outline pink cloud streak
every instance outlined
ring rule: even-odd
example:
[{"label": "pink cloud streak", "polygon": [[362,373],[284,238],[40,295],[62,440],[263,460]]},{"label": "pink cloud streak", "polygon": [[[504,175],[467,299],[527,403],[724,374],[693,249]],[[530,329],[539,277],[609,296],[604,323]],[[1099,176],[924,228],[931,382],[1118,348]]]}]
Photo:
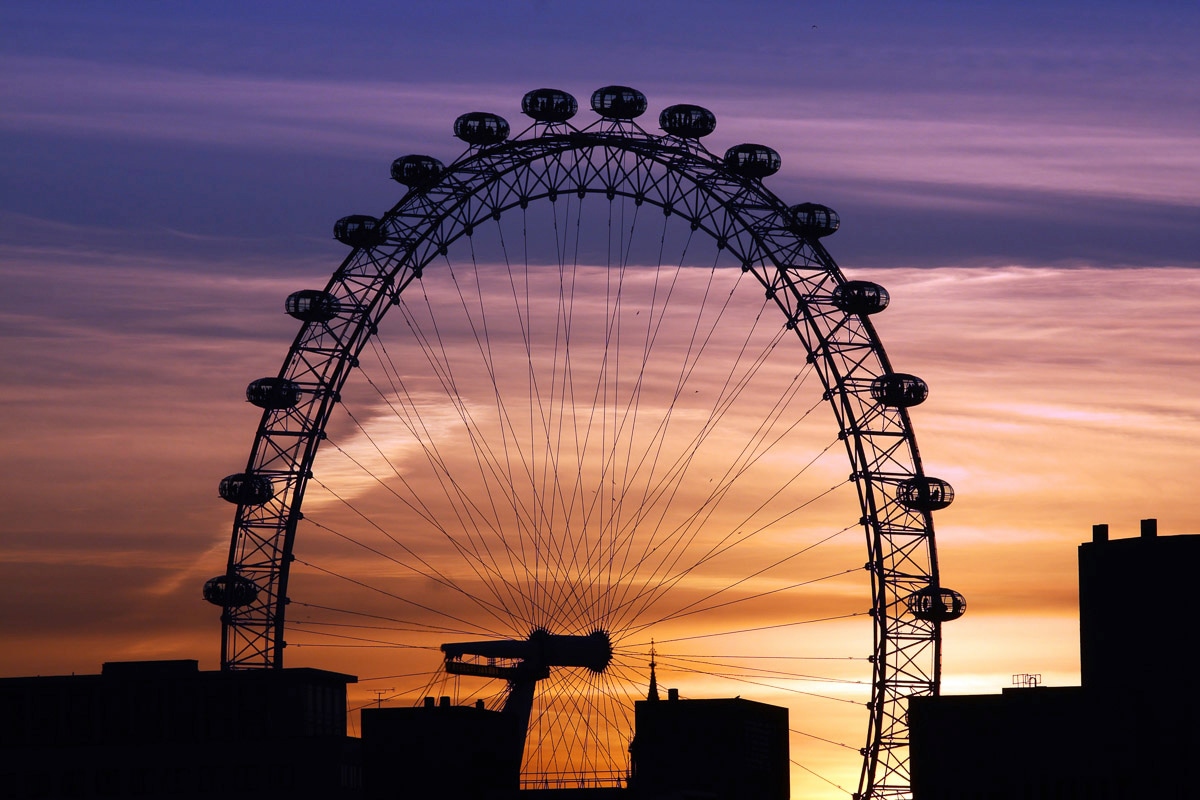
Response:
[{"label": "pink cloud streak", "polygon": [[[807,90],[792,96],[708,98],[720,121],[710,146],[714,151],[747,139],[766,142],[787,155],[782,179],[826,178],[868,180],[887,192],[890,184],[924,184],[1118,198],[1200,206],[1200,147],[1190,127],[1059,108],[1009,106],[997,109],[970,97],[951,100],[944,96],[824,95]],[[265,79],[112,66],[69,60],[7,57],[0,61],[7,72],[21,77],[5,85],[0,126],[16,131],[38,131],[245,148],[283,148],[300,153],[390,154],[400,142],[435,148],[444,159],[462,150],[449,134],[453,118],[467,110],[489,109],[505,115],[518,131],[526,120],[517,112],[522,87],[480,89],[464,84],[408,84],[375,80],[364,82]],[[657,133],[655,113],[662,103],[654,99],[643,124]],[[584,103],[591,90],[575,90]],[[592,112],[584,110],[578,118],[586,123]]]}]

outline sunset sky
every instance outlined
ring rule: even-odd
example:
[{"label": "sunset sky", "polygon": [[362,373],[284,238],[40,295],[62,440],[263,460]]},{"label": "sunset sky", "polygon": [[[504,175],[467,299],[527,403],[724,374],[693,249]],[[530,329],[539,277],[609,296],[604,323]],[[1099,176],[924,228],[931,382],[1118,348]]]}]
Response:
[{"label": "sunset sky", "polygon": [[1076,548],[1103,521],[1117,538],[1136,535],[1139,518],[1158,517],[1161,535],[1200,532],[1200,50],[1200,6],[1193,2],[896,3],[521,1],[498,3],[6,3],[0,11],[0,321],[0,443],[0,676],[91,672],[113,659],[193,658],[214,669],[219,661],[219,611],[200,600],[201,583],[224,570],[232,508],[215,495],[218,479],[243,468],[258,418],[242,395],[247,380],[276,373],[297,326],[280,308],[288,292],[320,286],[346,253],[330,236],[332,221],[349,213],[381,214],[401,196],[387,169],[397,155],[426,152],[448,163],[463,151],[450,126],[463,111],[494,110],[518,125],[523,92],[546,85],[586,98],[603,84],[633,85],[649,97],[648,130],[666,104],[700,103],[718,116],[709,150],[760,141],[781,153],[784,168],[765,183],[786,202],[823,202],[841,213],[842,229],[824,243],[849,277],[885,284],[893,305],[875,321],[895,367],[927,379],[931,398],[912,413],[927,472],[951,481],[958,498],[935,518],[943,583],[965,594],[969,613],[945,631],[944,692],[998,692],[1017,673],[1040,673],[1047,685],[1078,684]]}]

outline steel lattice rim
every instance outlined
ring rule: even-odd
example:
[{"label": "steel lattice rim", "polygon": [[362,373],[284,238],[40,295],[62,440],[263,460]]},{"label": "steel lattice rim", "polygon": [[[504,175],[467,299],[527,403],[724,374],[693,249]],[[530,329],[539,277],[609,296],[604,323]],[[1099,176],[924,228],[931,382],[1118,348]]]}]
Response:
[{"label": "steel lattice rim", "polygon": [[253,604],[223,609],[222,664],[230,669],[282,666],[289,567],[304,494],[327,423],[364,347],[395,300],[448,247],[492,216],[566,194],[620,196],[684,217],[739,259],[777,305],[817,371],[845,442],[867,535],[874,637],[872,698],[859,792],[864,797],[908,796],[906,698],[937,693],[940,674],[940,625],[913,615],[908,598],[939,583],[931,513],[898,503],[896,487],[924,476],[907,409],[883,405],[870,395],[872,380],[894,373],[868,316],[844,311],[832,304],[833,289],[848,282],[819,240],[800,231],[789,208],[757,179],[739,176],[695,140],[648,133],[628,119],[603,119],[581,130],[566,122],[535,123],[517,137],[501,143],[472,146],[433,181],[413,188],[380,219],[382,235],[372,246],[355,248],[322,290],[338,299],[339,312],[331,320],[303,323],[278,376],[299,386],[302,394],[294,407],[264,410],[245,473],[273,481],[273,495],[267,503],[237,505],[226,580],[251,581],[260,593]]}]

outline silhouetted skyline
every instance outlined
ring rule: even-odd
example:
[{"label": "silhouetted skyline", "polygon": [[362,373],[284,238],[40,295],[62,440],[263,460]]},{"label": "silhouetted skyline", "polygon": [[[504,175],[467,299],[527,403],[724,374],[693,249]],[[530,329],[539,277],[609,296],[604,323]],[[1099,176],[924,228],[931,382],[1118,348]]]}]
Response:
[{"label": "silhouetted skyline", "polygon": [[[844,223],[827,245],[850,278],[878,280],[892,292],[893,305],[876,321],[895,366],[925,377],[932,390],[915,423],[927,468],[955,484],[959,500],[938,517],[939,552],[945,581],[968,596],[972,611],[946,634],[946,692],[995,691],[1017,672],[1040,672],[1050,685],[1078,683],[1073,548],[1082,527],[1102,518],[1122,537],[1152,513],[1176,531],[1200,531],[1192,497],[1200,440],[1197,425],[1200,192],[1194,4],[1059,4],[983,9],[865,3],[830,9],[770,4],[525,4],[503,9],[473,2],[412,9],[383,3],[352,13],[333,7],[218,4],[189,10],[35,6],[0,10],[0,67],[10,80],[0,92],[0,260],[5,463],[2,469],[3,676],[85,672],[104,660],[197,657],[206,669],[216,665],[220,623],[198,588],[225,563],[230,509],[216,497],[216,481],[244,465],[256,419],[242,396],[247,381],[275,372],[297,325],[280,311],[287,294],[322,282],[345,252],[328,234],[338,216],[382,213],[398,196],[386,167],[399,154],[426,151],[448,162],[464,149],[449,127],[460,112],[486,108],[516,121],[523,91],[557,85],[583,98],[604,83],[629,83],[649,96],[652,116],[670,103],[698,102],[718,115],[713,149],[758,140],[781,152],[784,167],[769,186],[788,201],[827,203]],[[374,698],[366,681],[350,689],[358,705]],[[294,667],[306,664],[303,648],[288,654]]]}]

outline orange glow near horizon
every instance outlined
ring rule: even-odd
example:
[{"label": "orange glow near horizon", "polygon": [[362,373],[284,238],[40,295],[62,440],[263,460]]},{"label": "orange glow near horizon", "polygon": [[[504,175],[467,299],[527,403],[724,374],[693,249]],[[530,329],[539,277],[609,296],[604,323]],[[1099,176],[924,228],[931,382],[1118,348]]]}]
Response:
[{"label": "orange glow near horizon", "polygon": [[[282,310],[290,292],[323,287],[348,252],[329,232],[344,214],[385,214],[410,188],[388,178],[392,158],[422,153],[449,165],[465,153],[453,120],[476,109],[503,115],[516,139],[531,129],[520,98],[538,85],[571,93],[580,106],[570,125],[592,126],[591,91],[621,83],[645,92],[649,106],[634,123],[655,137],[667,105],[698,102],[717,117],[702,146],[716,157],[746,141],[776,149],[783,166],[763,184],[785,203],[828,203],[843,225],[822,243],[848,279],[882,283],[892,303],[872,319],[893,370],[925,379],[930,397],[910,412],[924,472],[954,486],[954,505],[934,513],[940,584],[965,595],[967,614],[943,627],[942,693],[997,694],[1019,673],[1041,674],[1043,686],[1079,685],[1077,549],[1095,523],[1109,523],[1114,540],[1138,535],[1138,520],[1157,517],[1161,536],[1200,534],[1195,478],[1200,469],[1200,86],[1194,37],[1200,5],[1066,4],[737,4],[451,3],[376,5],[369,24],[331,4],[290,5],[286,14],[258,4],[91,4],[0,5],[0,238],[0,676],[96,674],[107,661],[196,659],[204,670],[220,668],[220,610],[202,600],[203,582],[226,571],[234,509],[217,495],[221,477],[245,470],[261,411],[245,401],[247,382],[278,373],[299,324]],[[531,745],[529,771],[623,770],[628,744],[618,733],[647,689],[652,648],[658,684],[687,698],[738,697],[789,707],[793,798],[846,800],[857,788],[871,679],[868,550],[845,448],[815,372],[776,308],[725,249],[650,203],[566,193],[482,220],[402,294],[338,398],[304,500],[289,588],[286,665],[347,673],[350,731],[359,733],[362,707],[418,703],[427,695],[502,705],[504,682],[446,674],[441,643],[606,630],[614,646],[610,669],[556,668],[533,713],[544,736]],[[631,290],[619,309],[611,305],[614,279]],[[511,279],[502,264],[529,266],[529,281]],[[579,729],[608,731],[586,752]],[[526,250],[522,227],[545,233]]]},{"label": "orange glow near horizon", "polygon": [[[574,196],[551,205],[548,242],[520,239],[536,212],[481,226],[410,286],[359,360],[362,377],[340,393],[346,413],[331,420],[298,536],[289,646],[332,665],[345,649],[399,646],[387,675],[414,675],[392,701],[417,704],[426,694],[502,703],[503,682],[438,676],[441,642],[526,638],[534,629],[577,636],[603,629],[611,638],[614,659],[601,676],[578,669],[556,669],[540,684],[525,756],[529,776],[625,775],[633,700],[644,696],[652,640],[661,669],[685,697],[763,691],[816,705],[807,724],[797,708],[796,730],[825,730],[828,716],[858,716],[863,727],[870,680],[869,592],[857,497],[815,371],[757,280],[724,263],[730,257],[676,216]],[[612,266],[574,266],[581,253],[607,255]],[[825,746],[820,733],[794,750],[798,759]],[[516,259],[513,271],[487,263],[483,255]],[[837,779],[845,784],[858,780],[853,757]],[[657,252],[660,266],[644,266],[638,259]]]},{"label": "orange glow near horizon", "polygon": [[[958,494],[955,505],[937,515],[942,581],[967,595],[968,616],[945,629],[944,687],[949,693],[998,691],[1018,672],[1039,672],[1049,686],[1078,683],[1074,550],[1094,521],[1112,522],[1114,536],[1134,535],[1137,518],[1157,516],[1164,534],[1200,531],[1187,487],[1198,447],[1193,406],[1200,378],[1179,366],[1194,363],[1192,311],[1200,300],[1200,281],[1188,270],[974,269],[847,271],[849,277],[878,279],[890,288],[894,304],[877,321],[896,369],[919,373],[932,385],[931,398],[913,413],[927,472],[950,479]],[[228,509],[215,496],[215,478],[240,467],[255,414],[238,397],[246,377],[271,373],[269,348],[243,344],[274,336],[282,350],[291,321],[270,318],[275,334],[249,332],[219,344],[184,332],[165,334],[151,345],[114,347],[82,326],[69,357],[119,375],[153,372],[156,391],[128,396],[129,412],[107,411],[106,436],[62,436],[92,419],[71,414],[77,392],[46,394],[39,405],[15,406],[23,432],[13,452],[21,464],[35,458],[76,466],[74,502],[56,507],[53,544],[44,545],[34,531],[10,540],[3,557],[17,589],[38,615],[12,629],[2,663],[6,675],[96,671],[102,661],[146,658],[197,657],[207,669],[215,667],[218,625],[215,611],[198,600],[200,582],[221,570],[227,546]],[[354,709],[376,701],[375,688],[443,693],[428,682],[441,657],[433,648],[399,658],[391,648],[289,648],[289,664],[319,666],[361,676],[349,692]],[[702,662],[721,650],[663,641],[657,645],[660,686],[678,686],[684,696],[734,695],[793,706],[793,728],[815,713],[764,671],[733,681],[710,675]],[[10,508],[10,523],[46,525],[31,507],[48,487],[28,468],[5,478],[24,501]],[[765,599],[719,623],[748,628],[785,621],[793,610]],[[755,634],[746,651],[791,653],[787,628]],[[205,316],[225,304],[229,285],[216,281],[190,295]],[[623,658],[630,680],[646,679],[649,641],[637,641]],[[196,382],[185,362],[200,354],[228,379]],[[254,289],[269,309],[294,283],[268,282]],[[194,419],[244,420],[239,424],[179,428],[177,421],[191,413]],[[112,450],[113,440],[165,444],[152,452]],[[301,559],[326,547],[311,530],[298,549]],[[11,399],[35,390],[37,384],[14,382],[2,391]],[[860,746],[861,728],[847,721],[845,745]],[[343,553],[333,565],[379,571]],[[55,345],[35,334],[23,343],[32,351]],[[144,476],[148,462],[159,477],[149,494]],[[704,627],[682,618],[683,636]],[[321,582],[298,567],[296,582]],[[807,772],[797,770],[796,786],[809,787]],[[854,550],[862,533],[848,533]],[[101,512],[116,503],[122,513]]]}]

